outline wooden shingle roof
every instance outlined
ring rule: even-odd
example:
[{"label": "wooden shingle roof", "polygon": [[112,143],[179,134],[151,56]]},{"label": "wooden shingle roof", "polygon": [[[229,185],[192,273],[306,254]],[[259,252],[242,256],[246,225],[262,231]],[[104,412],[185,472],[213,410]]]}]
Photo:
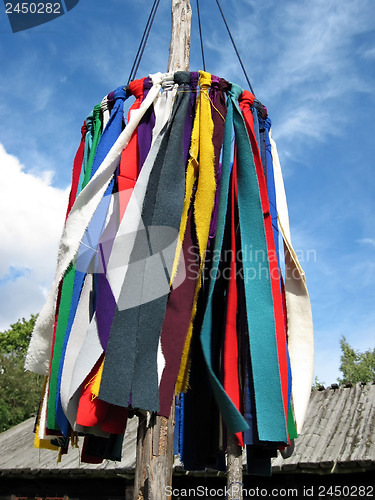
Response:
[{"label": "wooden shingle roof", "polygon": [[[134,474],[136,451],[136,442],[138,419],[133,417],[128,422],[124,443],[121,462],[116,462],[105,460],[100,464],[94,464],[80,463],[80,449],[69,447],[69,453],[62,456],[61,462],[57,463],[58,452],[44,449],[39,450],[34,447],[34,437],[33,428],[35,419],[32,418],[0,434],[0,477],[22,473],[22,477],[38,475],[58,475],[67,474],[76,476],[84,476],[92,474],[96,476],[115,476],[119,474],[130,475]],[[82,438],[79,444],[83,444]]]},{"label": "wooden shingle roof", "polygon": [[[358,384],[348,387],[332,386],[326,389],[312,391],[306,420],[303,431],[295,443],[295,450],[290,458],[283,458],[281,454],[271,462],[273,473],[315,473],[358,472],[362,470],[375,469],[375,384]],[[120,475],[130,476],[134,473],[137,426],[137,417],[129,420],[125,438],[121,462],[104,461],[102,464],[96,465],[81,463],[79,450],[72,448],[67,455],[63,455],[61,463],[57,463],[57,453],[53,451],[35,449],[33,445],[34,436],[32,431],[34,422],[30,419],[0,434],[0,476],[20,474],[24,477],[38,475],[61,475],[68,474],[76,477],[90,475],[110,477]],[[175,466],[180,469],[178,459]]]},{"label": "wooden shingle roof", "polygon": [[310,469],[316,469],[319,473],[342,472],[352,472],[371,469],[375,469],[375,384],[358,384],[351,386],[340,386],[334,385],[326,389],[312,391],[306,419],[302,433],[295,442],[295,450],[291,458],[283,459],[280,454],[273,462],[273,472],[279,471],[314,472]]}]

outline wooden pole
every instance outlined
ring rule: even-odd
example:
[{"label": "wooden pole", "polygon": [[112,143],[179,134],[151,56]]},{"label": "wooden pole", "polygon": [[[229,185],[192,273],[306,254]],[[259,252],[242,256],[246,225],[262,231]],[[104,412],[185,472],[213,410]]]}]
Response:
[{"label": "wooden pole", "polygon": [[227,436],[227,480],[228,496],[228,500],[242,500],[243,497],[242,492],[243,475],[242,464],[242,449],[237,443],[236,437],[228,431]]},{"label": "wooden pole", "polygon": [[169,72],[182,70],[186,72],[189,68],[190,47],[191,33],[191,22],[192,12],[189,0],[172,0],[172,19],[171,36],[169,54],[169,58],[167,70]]},{"label": "wooden pole", "polygon": [[[148,420],[146,415],[140,415],[137,437],[137,453],[134,486],[134,500],[164,500],[172,497],[166,494],[166,487],[172,485],[173,463],[174,408],[173,403],[170,418],[161,417],[153,414]],[[172,72],[180,70],[189,70],[189,64],[191,28],[191,8],[189,0],[172,0],[172,17],[171,38],[167,71]]]},{"label": "wooden pole", "polygon": [[142,414],[139,418],[139,423],[137,437],[137,448],[136,467],[134,485],[134,500],[164,500],[171,497],[166,494],[166,487],[172,485],[173,460],[174,408],[173,404],[170,418],[162,417],[155,414],[147,416]]}]

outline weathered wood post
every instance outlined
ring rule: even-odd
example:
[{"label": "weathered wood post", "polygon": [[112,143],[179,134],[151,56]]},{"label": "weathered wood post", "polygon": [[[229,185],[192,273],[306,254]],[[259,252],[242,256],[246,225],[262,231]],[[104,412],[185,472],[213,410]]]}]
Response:
[{"label": "weathered wood post", "polygon": [[167,70],[168,72],[181,70],[186,72],[189,68],[190,47],[191,33],[191,20],[192,12],[189,0],[172,0],[172,20],[171,37],[169,53],[169,58]]},{"label": "weathered wood post", "polygon": [[236,437],[228,431],[227,436],[227,486],[229,494],[228,495],[228,500],[242,500],[243,497],[242,492],[243,472],[242,467],[242,449],[237,443]]},{"label": "weathered wood post", "polygon": [[[137,439],[137,454],[134,487],[134,500],[164,500],[171,497],[166,494],[166,487],[172,485],[173,461],[174,413],[174,405],[173,404],[170,419],[152,414],[148,422],[147,416],[142,415],[139,420]],[[191,23],[191,8],[189,0],[172,0],[172,18],[171,37],[167,72],[189,69]]]}]

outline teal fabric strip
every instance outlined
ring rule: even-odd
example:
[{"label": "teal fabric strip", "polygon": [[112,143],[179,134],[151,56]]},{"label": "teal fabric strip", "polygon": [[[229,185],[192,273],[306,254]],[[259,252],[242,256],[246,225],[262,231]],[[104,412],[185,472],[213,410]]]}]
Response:
[{"label": "teal fabric strip", "polygon": [[88,160],[92,145],[94,130],[94,122],[93,111],[86,119],[87,132],[86,135],[85,140],[84,155],[81,170],[78,187],[77,192],[77,196],[82,191],[83,183],[85,177],[85,173],[87,169]]},{"label": "teal fabric strip", "polygon": [[102,130],[102,120],[103,116],[102,115],[101,104],[97,104],[94,108],[93,113],[93,130],[94,128],[92,143],[90,151],[88,158],[85,174],[82,185],[82,189],[87,185],[91,177],[91,173],[92,167],[94,160],[97,147],[101,136]]},{"label": "teal fabric strip", "polygon": [[[245,123],[237,102],[243,90],[238,86],[233,84],[229,93],[233,106],[233,119],[237,148],[238,190],[238,206],[239,214],[246,304],[250,346],[250,351],[253,374],[258,432],[260,441],[288,441],[281,387],[278,358],[272,293],[265,230],[257,176],[250,142],[247,132]],[[260,261],[246,258],[251,249],[257,250],[262,257]]]},{"label": "teal fabric strip", "polygon": [[[213,306],[213,293],[217,275],[219,263],[219,259],[215,258],[213,263],[210,275],[212,276],[209,285],[207,304],[200,335],[200,339],[204,356],[207,366],[210,379],[215,396],[224,420],[229,430],[234,433],[247,430],[248,426],[245,420],[226,393],[222,385],[214,372],[212,361],[211,341]],[[225,132],[223,148],[222,165],[222,172],[216,236],[214,246],[213,255],[219,255],[222,248],[227,207],[230,174],[231,170],[231,150],[233,134],[233,104],[232,99],[228,99],[228,105],[225,126]]]}]

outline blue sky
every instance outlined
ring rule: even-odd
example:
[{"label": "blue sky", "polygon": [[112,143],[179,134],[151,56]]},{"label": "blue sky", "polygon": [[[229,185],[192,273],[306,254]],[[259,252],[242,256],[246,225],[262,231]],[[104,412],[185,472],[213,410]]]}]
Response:
[{"label": "blue sky", "polygon": [[[316,374],[325,384],[333,383],[339,375],[340,338],[343,334],[356,349],[364,350],[375,346],[375,140],[375,123],[373,118],[375,99],[375,2],[371,0],[288,0],[284,1],[224,0],[222,6],[257,96],[268,108],[284,174],[291,222],[292,239],[306,273],[313,309],[316,350]],[[127,81],[152,2],[147,0],[82,0],[69,13],[44,25],[13,34],[4,10],[0,12],[0,195],[0,331],[4,330],[19,318],[39,311],[53,277],[58,242],[64,219],[73,158],[80,139],[80,128],[84,119],[105,94]],[[247,87],[214,0],[200,0],[207,71]],[[170,0],[162,0],[137,77],[166,70],[170,33]],[[193,1],[193,18],[190,68],[202,70],[195,6]]]}]

